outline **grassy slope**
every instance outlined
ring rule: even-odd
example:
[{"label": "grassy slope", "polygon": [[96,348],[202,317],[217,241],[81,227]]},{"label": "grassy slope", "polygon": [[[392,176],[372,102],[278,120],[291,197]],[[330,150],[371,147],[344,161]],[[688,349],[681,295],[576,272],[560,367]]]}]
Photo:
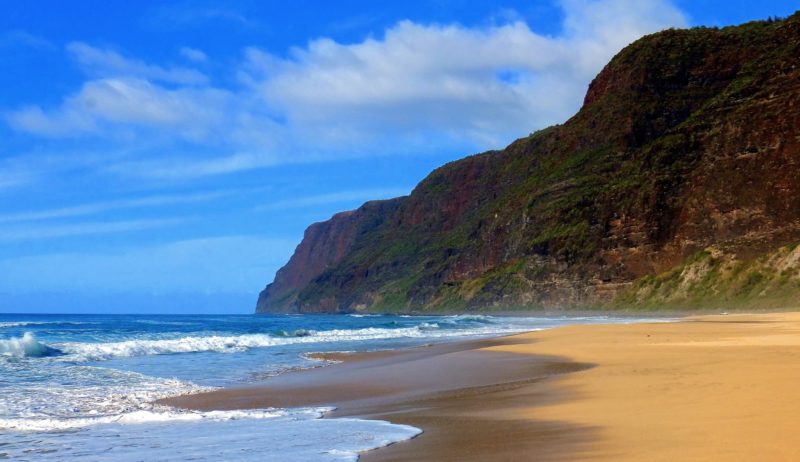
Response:
[{"label": "grassy slope", "polygon": [[[724,278],[709,284],[715,288],[683,298],[669,294],[676,269],[657,276],[658,268],[615,267],[605,255],[624,244],[658,251],[670,243],[678,214],[685,204],[688,179],[715,142],[721,113],[735,122],[746,123],[749,100],[776,89],[767,84],[777,65],[797,59],[798,42],[779,37],[785,24],[760,21],[733,28],[668,31],[641,40],[622,51],[598,78],[584,108],[565,124],[545,129],[513,143],[505,150],[474,156],[443,166],[421,182],[392,219],[359,238],[347,256],[299,291],[299,305],[309,307],[331,298],[341,310],[400,311],[417,310],[453,311],[482,307],[546,306],[560,296],[568,307],[582,282],[598,276],[621,284],[643,277],[608,306],[652,306],[658,303],[711,305],[713,301],[749,300],[761,293],[746,288],[754,281]],[[631,229],[617,236],[611,234],[610,225],[619,216],[633,217]],[[548,292],[554,297],[537,299],[530,294]],[[585,306],[587,301],[576,294],[573,304]],[[554,276],[563,280],[556,286],[546,285]],[[781,290],[791,292],[795,285],[783,285]],[[743,268],[756,263],[735,263]],[[453,212],[454,204],[467,204]]]},{"label": "grassy slope", "polygon": [[800,246],[790,244],[751,260],[742,260],[715,247],[710,247],[689,258],[683,265],[656,276],[645,276],[616,298],[611,307],[645,309],[725,308],[730,309],[758,307],[763,308],[780,308],[796,306],[800,289]]}]

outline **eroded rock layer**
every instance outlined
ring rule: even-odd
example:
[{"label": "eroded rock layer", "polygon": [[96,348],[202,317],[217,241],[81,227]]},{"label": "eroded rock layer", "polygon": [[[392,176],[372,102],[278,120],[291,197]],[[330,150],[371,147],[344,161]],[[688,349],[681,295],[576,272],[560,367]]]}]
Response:
[{"label": "eroded rock layer", "polygon": [[[770,298],[774,292],[757,284],[746,291],[711,289],[699,296],[677,282],[674,294],[654,285],[680,269],[708,257],[769,273],[765,266],[749,264],[755,259],[787,261],[779,249],[800,239],[800,13],[781,21],[762,21],[721,29],[670,30],[644,37],[621,51],[591,83],[581,110],[566,123],[536,132],[503,149],[472,156],[436,169],[405,198],[370,203],[310,227],[293,257],[258,298],[258,312],[446,311],[499,308],[584,308],[602,306],[687,305]],[[779,300],[800,289],[793,270],[784,278]]]}]

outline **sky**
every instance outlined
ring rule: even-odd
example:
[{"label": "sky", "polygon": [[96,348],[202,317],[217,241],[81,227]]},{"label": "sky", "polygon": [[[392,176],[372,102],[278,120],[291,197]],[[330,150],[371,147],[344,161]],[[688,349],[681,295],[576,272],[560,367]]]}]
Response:
[{"label": "sky", "polygon": [[414,0],[378,2],[364,0],[271,2],[256,0],[162,2],[106,0],[72,2],[0,1],[0,246],[0,312],[203,313],[252,313],[258,293],[287,260],[309,225],[370,200],[405,195],[435,167],[469,154],[504,147],[516,138],[568,118],[578,110],[589,82],[620,49],[645,34],[671,27],[721,26],[794,13],[796,1],[694,0]]}]

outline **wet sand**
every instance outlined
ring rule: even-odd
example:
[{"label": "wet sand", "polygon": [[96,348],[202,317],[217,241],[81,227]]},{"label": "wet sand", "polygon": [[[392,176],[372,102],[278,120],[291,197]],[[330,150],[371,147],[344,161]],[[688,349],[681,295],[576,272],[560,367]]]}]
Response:
[{"label": "wet sand", "polygon": [[416,426],[425,431],[417,438],[363,454],[363,461],[437,460],[488,461],[535,460],[800,460],[800,370],[800,313],[704,316],[673,323],[572,326],[485,341],[455,343],[390,352],[327,356],[344,362],[328,367],[280,375],[255,386],[229,389],[167,400],[168,404],[201,410],[329,405],[339,408],[331,416],[360,416]]}]

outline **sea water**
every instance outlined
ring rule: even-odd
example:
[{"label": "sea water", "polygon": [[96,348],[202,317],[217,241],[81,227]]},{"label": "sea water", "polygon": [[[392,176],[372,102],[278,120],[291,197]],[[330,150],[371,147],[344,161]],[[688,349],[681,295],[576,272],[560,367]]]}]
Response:
[{"label": "sea water", "polygon": [[192,412],[152,404],[156,399],[266,380],[285,371],[324,366],[325,362],[308,357],[310,352],[379,350],[545,329],[567,324],[635,322],[632,318],[590,317],[497,317],[476,315],[419,317],[362,315],[319,316],[299,315],[178,316],[26,315],[0,314],[0,460],[63,461],[237,460],[301,461],[356,460],[358,453],[414,437],[422,430],[382,421],[346,418],[320,419],[329,408],[264,409],[241,411]]}]

